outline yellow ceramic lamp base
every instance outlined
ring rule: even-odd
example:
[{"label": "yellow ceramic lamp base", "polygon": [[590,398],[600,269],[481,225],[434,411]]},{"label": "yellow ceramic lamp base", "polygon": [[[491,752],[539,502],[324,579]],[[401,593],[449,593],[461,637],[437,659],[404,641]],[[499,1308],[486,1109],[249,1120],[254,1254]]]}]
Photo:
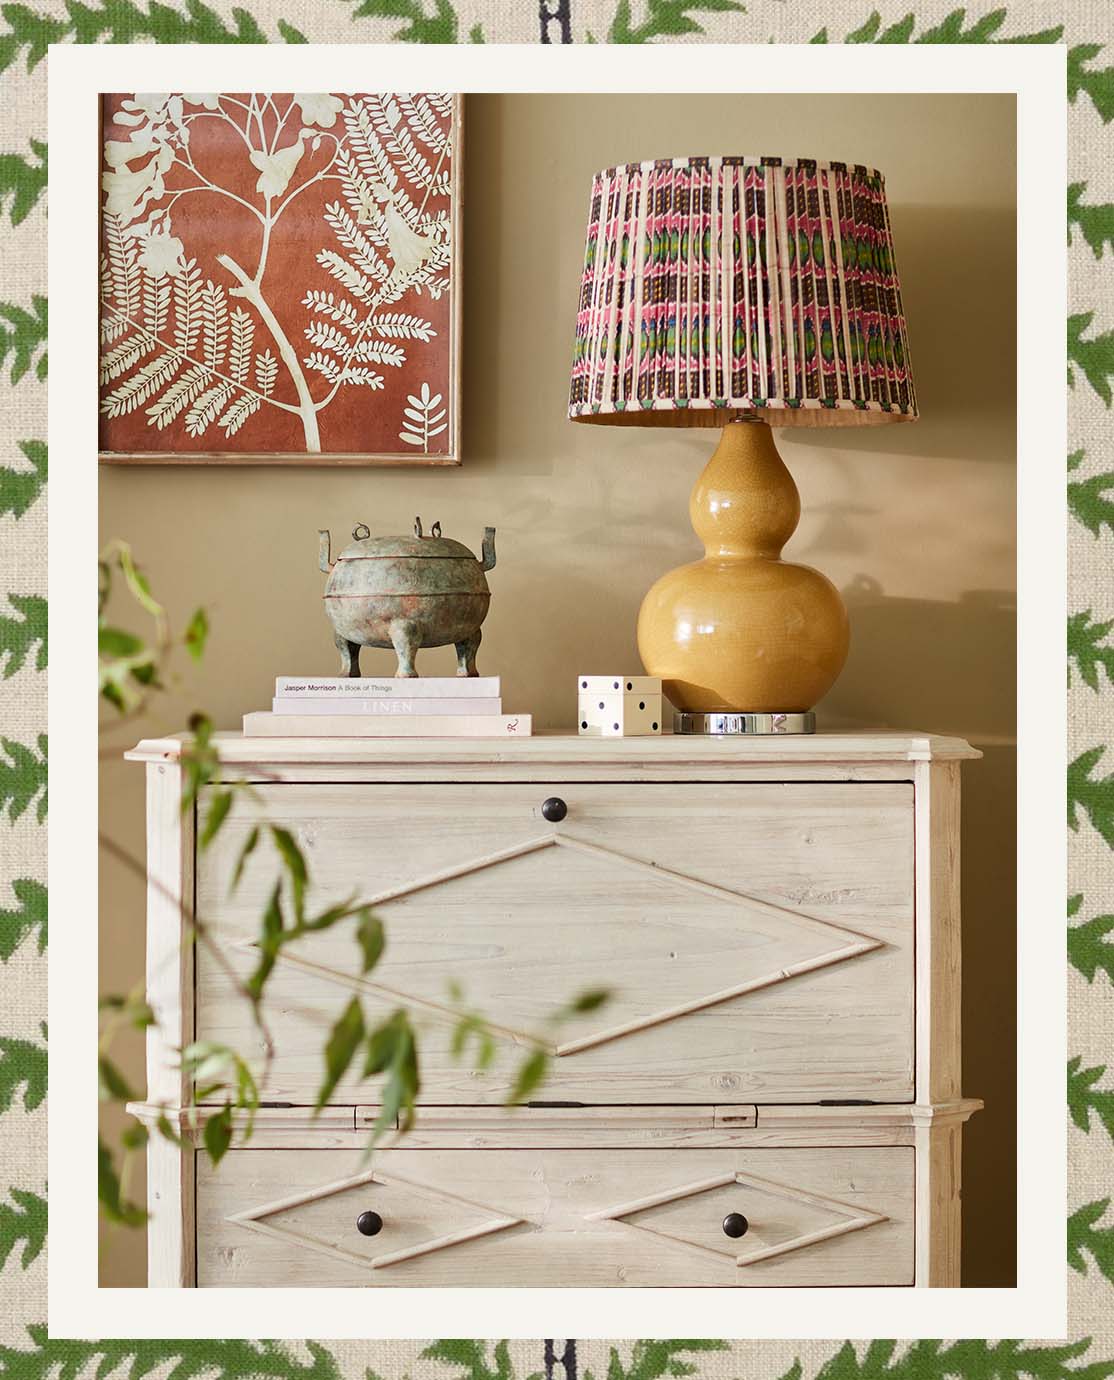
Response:
[{"label": "yellow ceramic lamp base", "polygon": [[658,580],[643,600],[637,630],[639,651],[647,672],[662,679],[664,692],[678,710],[694,712],[778,713],[808,711],[832,686],[845,663],[849,641],[848,618],[839,592],[825,576],[808,567],[782,561],[779,554],[799,522],[800,502],[795,483],[778,454],[769,426],[757,420],[728,423],[717,447],[693,489],[690,504],[691,524],[706,548],[704,559],[672,570]]}]

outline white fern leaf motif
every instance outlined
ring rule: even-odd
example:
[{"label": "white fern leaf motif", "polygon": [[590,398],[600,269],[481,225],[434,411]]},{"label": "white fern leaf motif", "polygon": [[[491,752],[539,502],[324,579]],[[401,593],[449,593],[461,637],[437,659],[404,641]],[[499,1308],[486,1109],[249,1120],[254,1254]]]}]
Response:
[{"label": "white fern leaf motif", "polygon": [[224,430],[226,437],[230,437],[238,431],[247,419],[255,413],[261,406],[260,398],[252,394],[245,394],[241,393],[219,419],[219,425]]},{"label": "white fern leaf motif", "polygon": [[330,382],[335,382],[340,378],[341,367],[336,360],[318,351],[314,351],[303,359],[303,363],[309,368],[321,374]]},{"label": "white fern leaf motif", "polygon": [[354,306],[343,298],[335,298],[333,293],[316,290],[310,290],[303,299],[302,304],[316,314],[323,316],[353,331],[357,330],[360,324],[360,315]]},{"label": "white fern leaf motif", "polygon": [[196,401],[187,413],[185,422],[188,434],[195,438],[204,434],[208,427],[217,417],[234,394],[234,386],[228,383],[222,382],[206,390]]},{"label": "white fern leaf motif", "polygon": [[208,370],[199,365],[193,367],[174,381],[156,402],[146,409],[146,415],[159,431],[163,430],[181,415],[184,410],[193,403],[211,376]]},{"label": "white fern leaf motif", "polygon": [[370,326],[379,336],[392,339],[415,339],[427,342],[438,334],[430,322],[418,316],[401,313],[386,313],[374,318]]},{"label": "white fern leaf motif", "polygon": [[254,323],[250,315],[241,308],[236,308],[231,315],[231,346],[229,358],[229,372],[235,382],[243,382],[248,376],[252,361],[252,351],[254,336]]},{"label": "white fern leaf motif", "polygon": [[376,390],[382,390],[384,386],[384,376],[376,373],[366,367],[358,366],[348,366],[342,376],[341,381],[344,385],[358,385],[367,386]]},{"label": "white fern leaf motif", "polygon": [[343,355],[351,349],[351,342],[348,336],[334,326],[327,324],[315,323],[305,328],[305,335],[312,345]]},{"label": "white fern leaf motif", "polygon": [[278,367],[278,361],[269,348],[256,356],[256,381],[259,392],[263,397],[268,398],[272,395],[275,385]]},{"label": "white fern leaf motif", "polygon": [[441,407],[442,393],[432,394],[428,381],[422,383],[419,396],[408,395],[408,406],[403,409],[406,420],[402,424],[403,429],[398,433],[400,440],[407,444],[428,451],[430,440],[447,430],[446,409]]}]

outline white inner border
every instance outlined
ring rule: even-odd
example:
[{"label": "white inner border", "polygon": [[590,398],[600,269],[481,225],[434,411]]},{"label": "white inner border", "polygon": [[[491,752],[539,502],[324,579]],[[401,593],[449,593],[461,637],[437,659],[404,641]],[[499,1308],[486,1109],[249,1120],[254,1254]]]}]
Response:
[{"label": "white inner border", "polygon": [[[48,1270],[49,1335],[64,1338],[303,1338],[538,1337],[552,1331],[583,1338],[690,1336],[728,1338],[1063,1337],[1066,1331],[1065,1156],[1066,967],[1062,932],[1067,860],[1063,811],[1066,740],[1063,644],[1066,601],[1064,324],[1067,306],[1062,190],[1066,182],[1065,48],[1061,46],[950,46],[670,45],[645,47],[351,45],[306,46],[51,46],[49,58],[50,292],[57,311],[50,343],[49,439],[53,458],[49,538],[52,639],[67,663],[51,677],[49,700],[53,764],[49,882],[55,926],[49,965],[50,1043],[49,1184],[53,1231]],[[1011,92],[1017,95],[1018,175],[1019,724],[1018,1288],[926,1291],[860,1288],[768,1289],[394,1289],[362,1299],[354,1290],[213,1289],[132,1291],[99,1287],[94,1143],[98,1106],[93,1064],[97,1014],[96,836],[97,714],[90,676],[95,655],[92,574],[97,547],[97,276],[93,259],[98,92],[135,89],[363,89],[376,71],[389,72],[392,88],[480,92],[709,92],[785,93]],[[963,522],[962,493],[955,494],[956,522]]]}]

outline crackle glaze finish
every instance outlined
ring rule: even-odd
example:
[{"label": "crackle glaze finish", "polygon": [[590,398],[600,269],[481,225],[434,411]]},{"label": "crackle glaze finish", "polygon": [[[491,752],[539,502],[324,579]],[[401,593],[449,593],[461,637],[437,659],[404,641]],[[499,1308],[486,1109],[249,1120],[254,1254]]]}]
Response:
[{"label": "crackle glaze finish", "polygon": [[477,676],[476,657],[491,596],[484,573],[495,567],[495,528],[485,528],[481,560],[460,542],[442,536],[439,522],[427,537],[418,518],[413,536],[372,537],[363,523],[354,528],[352,542],[331,562],[329,531],[319,531],[320,570],[328,574],[323,600],[341,656],[341,674],[358,678],[360,647],[394,648],[398,657],[398,677],[418,677],[414,662],[418,648],[455,645],[460,676]]}]

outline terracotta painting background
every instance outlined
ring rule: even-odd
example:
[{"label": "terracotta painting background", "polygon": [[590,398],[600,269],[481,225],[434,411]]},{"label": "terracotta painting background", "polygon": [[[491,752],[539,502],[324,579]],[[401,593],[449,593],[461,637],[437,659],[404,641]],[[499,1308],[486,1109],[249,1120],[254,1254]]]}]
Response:
[{"label": "terracotta painting background", "polygon": [[[413,449],[398,439],[407,395],[419,392],[423,380],[452,408],[451,351],[452,287],[438,298],[412,290],[385,310],[416,313],[432,323],[436,336],[428,341],[400,341],[408,356],[401,368],[377,367],[385,380],[382,391],[360,386],[342,386],[328,407],[318,414],[322,453],[395,454],[417,464],[426,454],[445,455],[451,451],[453,426],[430,440],[427,451]],[[299,194],[273,227],[263,283],[264,295],[301,360],[313,350],[304,330],[315,319],[301,303],[308,289],[344,294],[344,287],[315,260],[320,249],[344,252],[323,216],[326,204],[343,200],[338,181],[324,180]],[[232,453],[306,453],[305,436],[298,416],[265,405],[230,437],[214,421],[201,437],[190,437],[185,425],[186,410],[162,431],[148,425],[147,404],[120,418],[100,417],[100,447],[103,452]],[[203,190],[178,198],[171,211],[174,236],[182,241],[186,260],[196,258],[203,280],[211,279],[228,290],[237,287],[236,279],[216,259],[226,253],[251,275],[258,265],[262,228],[256,217],[224,196]],[[208,179],[262,209],[263,195],[255,189],[260,171],[250,163],[244,143],[225,121],[210,117],[191,124],[191,157]],[[325,137],[315,153],[308,140],[287,194],[327,164],[335,146]],[[104,139],[127,140],[130,128],[112,123],[128,96],[120,92],[103,96],[102,173]],[[168,203],[173,192],[195,182],[189,172],[176,164],[166,174],[167,196],[149,204],[146,214]],[[254,350],[279,352],[255,309],[247,307],[256,324]],[[290,377],[280,360],[274,396],[285,402],[297,402]],[[332,387],[323,374],[304,369],[312,396],[319,401]],[[301,124],[294,113],[278,147],[295,144]],[[291,93],[273,94],[277,106],[285,113]],[[276,120],[268,111],[264,123],[269,142]],[[341,115],[330,132],[344,135]],[[243,300],[229,297],[229,312]],[[244,102],[247,93],[227,93]]]}]

